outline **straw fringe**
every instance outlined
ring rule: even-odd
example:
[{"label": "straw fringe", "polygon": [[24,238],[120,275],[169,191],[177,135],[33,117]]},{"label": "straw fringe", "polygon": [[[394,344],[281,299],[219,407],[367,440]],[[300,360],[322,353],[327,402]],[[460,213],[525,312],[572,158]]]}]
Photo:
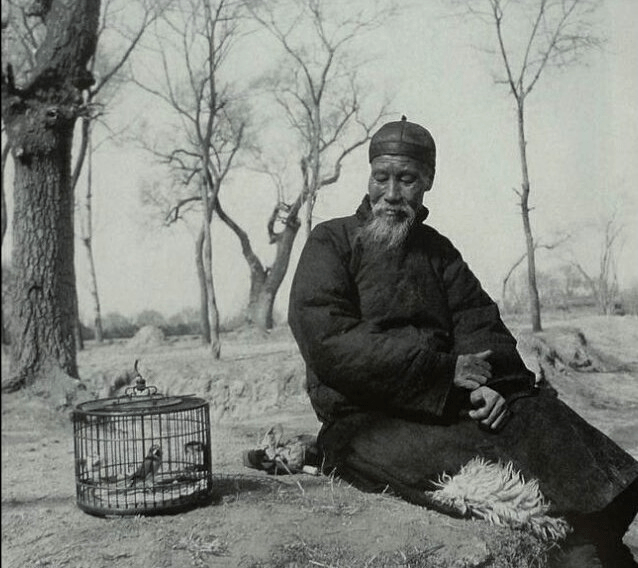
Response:
[{"label": "straw fringe", "polygon": [[522,474],[514,468],[512,463],[494,463],[481,458],[473,458],[454,476],[443,474],[435,485],[439,488],[429,494],[433,501],[452,508],[464,516],[470,516],[485,520],[493,524],[529,531],[544,541],[556,541],[564,539],[573,530],[564,518],[547,515],[550,505],[540,490],[536,479],[525,480]]}]

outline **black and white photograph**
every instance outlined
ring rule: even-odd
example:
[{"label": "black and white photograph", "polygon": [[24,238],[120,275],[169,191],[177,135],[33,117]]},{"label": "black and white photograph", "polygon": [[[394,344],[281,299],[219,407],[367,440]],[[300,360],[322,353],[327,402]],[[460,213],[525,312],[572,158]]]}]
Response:
[{"label": "black and white photograph", "polygon": [[2,410],[1,563],[8,568],[638,568],[638,260],[638,1],[615,0],[2,0],[1,130],[2,196],[1,406]]}]

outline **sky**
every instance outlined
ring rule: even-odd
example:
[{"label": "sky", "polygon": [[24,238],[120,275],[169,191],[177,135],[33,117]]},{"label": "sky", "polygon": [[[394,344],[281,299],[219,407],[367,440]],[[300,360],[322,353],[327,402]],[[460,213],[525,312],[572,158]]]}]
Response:
[{"label": "sky", "polygon": [[[361,59],[360,73],[371,101],[391,96],[389,121],[404,115],[428,128],[437,142],[437,171],[433,189],[424,198],[430,212],[429,223],[452,240],[489,293],[498,301],[502,278],[524,251],[522,225],[513,188],[521,187],[514,104],[503,85],[496,85],[491,77],[499,62],[482,48],[493,38],[474,24],[449,16],[449,2],[405,2],[395,19],[357,40],[355,57]],[[638,196],[633,186],[638,174],[638,120],[636,102],[638,98],[638,3],[634,0],[606,0],[598,25],[609,40],[601,51],[590,53],[587,65],[544,74],[528,101],[526,121],[532,195],[532,224],[538,242],[549,244],[567,233],[572,236],[557,252],[538,251],[539,269],[550,270],[574,257],[592,272],[596,264],[602,224],[615,210],[624,227],[618,274],[623,287],[638,283]],[[130,316],[151,308],[168,316],[198,305],[199,294],[194,265],[194,238],[197,222],[165,229],[142,204],[139,188],[167,175],[148,153],[130,144],[104,144],[94,157],[94,243],[102,313],[117,312]],[[267,242],[266,223],[277,193],[266,177],[239,171],[231,176],[223,195],[225,208],[247,231],[259,255],[268,263],[274,253]],[[248,294],[248,271],[235,237],[220,222],[213,223],[215,284],[222,321],[241,313]],[[315,222],[353,213],[366,191],[368,171],[366,147],[348,157],[339,182],[320,191],[315,210]],[[234,55],[234,73],[248,82],[283,55],[263,33],[254,33]],[[142,120],[159,126],[167,117],[165,109],[138,90],[129,87],[109,111],[115,125]],[[82,318],[90,321],[91,309],[85,253],[78,239],[76,246],[78,288]],[[280,322],[285,316],[290,281],[305,235],[299,231],[291,265],[275,306]],[[285,119],[271,115],[267,133],[289,137]],[[138,67],[153,66],[148,53],[135,59]],[[11,237],[9,233],[2,248],[3,260],[10,258]],[[11,183],[7,183],[8,205],[11,214]],[[291,167],[291,184],[297,183],[294,162]]]}]

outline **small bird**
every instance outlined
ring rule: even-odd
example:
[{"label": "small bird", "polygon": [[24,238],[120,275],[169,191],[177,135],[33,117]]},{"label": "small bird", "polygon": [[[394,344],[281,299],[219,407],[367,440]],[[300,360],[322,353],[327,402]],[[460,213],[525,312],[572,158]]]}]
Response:
[{"label": "small bird", "polygon": [[188,442],[184,444],[184,449],[186,454],[196,455],[200,454],[204,451],[205,447],[203,443],[199,441],[194,440]]},{"label": "small bird", "polygon": [[79,468],[80,476],[84,479],[88,479],[92,481],[97,481],[100,476],[100,471],[105,469],[107,465],[106,459],[100,457],[99,453],[93,453],[77,460]]},{"label": "small bird", "polygon": [[135,472],[131,476],[129,480],[130,481],[129,486],[133,486],[136,482],[141,481],[145,483],[150,479],[152,479],[161,467],[162,459],[162,451],[160,446],[154,443],[150,448],[142,463]]},{"label": "small bird", "polygon": [[184,444],[184,450],[186,458],[189,463],[186,464],[186,470],[202,471],[205,469],[204,460],[205,445],[200,441],[193,440]]}]

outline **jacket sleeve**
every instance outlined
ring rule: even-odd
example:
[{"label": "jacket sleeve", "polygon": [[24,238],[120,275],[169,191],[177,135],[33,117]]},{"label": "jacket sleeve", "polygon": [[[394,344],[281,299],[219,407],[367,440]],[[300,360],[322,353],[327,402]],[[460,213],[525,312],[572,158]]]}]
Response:
[{"label": "jacket sleeve", "polygon": [[525,366],[516,348],[516,341],[503,322],[496,304],[482,288],[479,281],[466,264],[459,253],[450,243],[451,259],[445,270],[444,277],[453,324],[454,350],[455,355],[481,352],[490,349],[493,353],[488,360],[492,366],[492,379],[487,382],[489,386],[507,398],[532,391],[534,384],[534,375]]},{"label": "jacket sleeve", "polygon": [[417,412],[441,416],[451,387],[457,357],[437,350],[431,339],[413,326],[382,329],[372,321],[363,321],[358,308],[356,287],[348,269],[349,249],[343,236],[338,236],[328,227],[319,224],[312,232],[301,255],[292,285],[289,309],[289,323],[306,363],[322,383],[340,393],[355,405],[370,409]]}]

